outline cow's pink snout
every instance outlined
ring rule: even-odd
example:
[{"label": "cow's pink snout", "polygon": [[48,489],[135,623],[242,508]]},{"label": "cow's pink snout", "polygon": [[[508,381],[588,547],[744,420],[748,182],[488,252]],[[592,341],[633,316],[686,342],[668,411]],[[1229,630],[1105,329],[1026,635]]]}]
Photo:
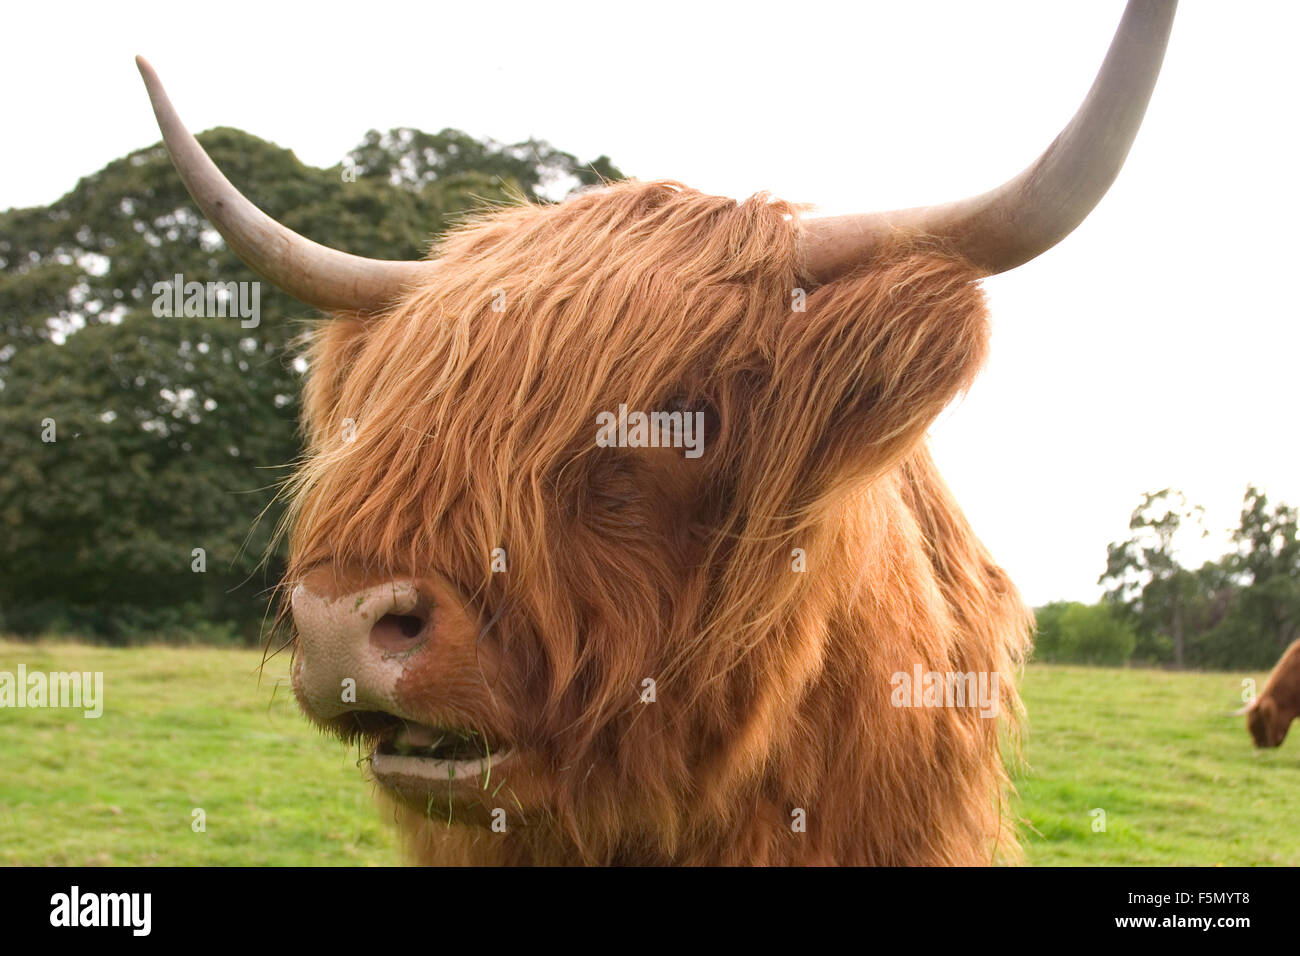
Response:
[{"label": "cow's pink snout", "polygon": [[305,708],[318,719],[327,720],[350,711],[397,711],[396,686],[407,660],[429,642],[432,628],[431,606],[412,582],[393,581],[334,598],[322,595],[300,583],[292,593],[292,612],[298,635],[298,654],[293,671],[294,689]]}]

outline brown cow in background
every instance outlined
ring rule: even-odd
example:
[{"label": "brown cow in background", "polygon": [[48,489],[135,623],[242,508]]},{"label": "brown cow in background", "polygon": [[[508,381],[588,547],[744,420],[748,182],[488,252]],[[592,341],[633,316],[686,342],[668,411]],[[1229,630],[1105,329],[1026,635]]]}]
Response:
[{"label": "brown cow in background", "polygon": [[[366,746],[370,772],[394,807],[414,859],[434,863],[709,863],[982,864],[1015,851],[999,737],[1020,712],[1014,674],[1028,647],[1030,618],[1015,589],[976,537],[931,462],[924,435],[939,412],[972,381],[985,358],[989,326],[978,278],[1013,268],[1056,244],[1088,214],[1118,172],[1146,109],[1173,19],[1173,0],[1133,0],[1082,110],[1032,167],[989,193],[941,206],[812,220],[763,195],[739,204],[667,183],[620,183],[553,205],[499,210],[459,229],[422,262],[378,262],[323,248],[271,221],[235,190],[185,131],[150,67],[140,63],[169,151],[198,206],[246,262],[276,284],[336,317],[315,336],[305,408],[309,455],[296,476],[285,616],[293,618],[293,685],[304,712],[325,730]],[[597,426],[617,408],[701,423],[699,454],[625,437],[602,443]]]},{"label": "brown cow in background", "polygon": [[1291,723],[1300,713],[1300,640],[1293,642],[1277,663],[1260,693],[1238,713],[1246,713],[1247,727],[1257,747],[1279,747],[1284,740]]}]

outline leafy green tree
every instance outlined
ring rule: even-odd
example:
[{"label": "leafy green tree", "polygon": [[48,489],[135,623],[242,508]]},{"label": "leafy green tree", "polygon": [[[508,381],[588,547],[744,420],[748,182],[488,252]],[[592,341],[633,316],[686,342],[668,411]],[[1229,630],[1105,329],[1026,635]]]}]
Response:
[{"label": "leafy green tree", "polygon": [[[272,532],[281,514],[275,486],[302,451],[296,424],[303,364],[294,341],[311,326],[312,309],[262,282],[257,323],[246,328],[239,319],[159,315],[155,287],[181,273],[185,282],[253,282],[259,279],[235,257],[190,200],[160,143],[112,162],[50,206],[0,212],[0,489],[0,617],[12,630],[74,629],[120,641],[182,632],[254,640],[284,556],[272,548]],[[303,165],[291,152],[234,129],[218,128],[198,137],[230,180],[271,215],[316,241],[368,257],[419,259],[437,236],[476,205],[516,198],[544,200],[548,193],[618,174],[605,158],[586,165],[538,140],[510,147],[480,142],[454,130],[369,135],[347,163],[324,170]]]},{"label": "leafy green tree", "polygon": [[1231,565],[1246,585],[1241,603],[1245,612],[1258,621],[1273,640],[1275,650],[1279,653],[1296,639],[1300,622],[1300,519],[1295,508],[1279,502],[1270,512],[1266,495],[1252,485],[1245,493],[1239,528],[1234,532],[1233,540],[1238,550]]},{"label": "leafy green tree", "polygon": [[1131,516],[1129,526],[1132,533],[1129,539],[1108,545],[1106,569],[1098,583],[1111,585],[1105,598],[1124,610],[1136,624],[1138,632],[1145,638],[1140,645],[1145,656],[1160,652],[1163,637],[1171,643],[1174,667],[1183,668],[1186,663],[1186,608],[1198,589],[1196,576],[1180,565],[1175,556],[1174,538],[1187,522],[1200,526],[1204,508],[1189,505],[1181,492],[1167,488],[1158,492],[1147,492]]},{"label": "leafy green tree", "polygon": [[1227,668],[1247,666],[1242,655],[1242,645],[1237,636],[1228,635],[1223,626],[1236,602],[1240,589],[1230,567],[1230,559],[1226,557],[1216,561],[1208,561],[1194,573],[1194,586],[1184,597],[1184,623],[1187,636],[1188,662],[1190,666]]},{"label": "leafy green tree", "polygon": [[1036,631],[1033,655],[1036,660],[1052,662],[1063,660],[1063,644],[1061,632],[1061,619],[1067,610],[1077,605],[1077,602],[1056,601],[1034,610]]},{"label": "leafy green tree", "polygon": [[1137,635],[1133,626],[1113,605],[1106,603],[1087,605],[1077,602],[1055,602],[1036,611],[1037,631],[1035,658],[1044,661],[1116,666],[1126,663],[1136,647]]},{"label": "leafy green tree", "polygon": [[162,609],[181,610],[190,621],[227,620],[254,639],[262,610],[255,597],[282,569],[277,557],[261,569],[270,541],[271,522],[254,520],[272,502],[277,474],[273,467],[296,457],[297,374],[282,364],[279,343],[253,337],[234,320],[163,318],[136,311],[120,322],[87,327],[60,344],[23,350],[9,369],[0,416],[0,458],[12,464],[0,472],[0,562],[8,626],[39,631],[58,624],[129,640],[127,619],[139,630],[173,618]]},{"label": "leafy green tree", "polygon": [[1205,666],[1270,667],[1300,633],[1300,540],[1297,510],[1281,502],[1270,509],[1266,495],[1251,484],[1245,492],[1239,526],[1233,534],[1234,551],[1221,562],[1224,576],[1234,583],[1235,589],[1224,614],[1204,633],[1202,656]]},{"label": "leafy green tree", "polygon": [[[457,182],[456,177],[469,176],[486,199],[504,199],[515,193],[537,202],[557,198],[574,189],[624,177],[605,155],[583,164],[572,155],[536,139],[508,145],[478,140],[459,130],[450,129],[429,133],[407,127],[382,132],[370,130],[360,145],[349,153],[347,164],[360,180],[375,179],[421,194],[432,184]],[[472,195],[474,190],[457,190],[464,195]]]}]

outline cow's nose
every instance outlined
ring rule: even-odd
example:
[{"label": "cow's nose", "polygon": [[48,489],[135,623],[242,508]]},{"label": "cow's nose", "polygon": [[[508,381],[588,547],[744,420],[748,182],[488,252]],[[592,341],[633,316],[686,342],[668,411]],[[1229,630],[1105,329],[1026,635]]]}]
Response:
[{"label": "cow's nose", "polygon": [[429,641],[432,625],[430,605],[410,581],[393,581],[334,598],[312,591],[307,583],[299,584],[292,593],[292,612],[299,637],[298,652],[293,671],[294,688],[302,704],[315,718],[327,720],[350,711],[383,711],[400,714],[395,688],[407,661]]}]

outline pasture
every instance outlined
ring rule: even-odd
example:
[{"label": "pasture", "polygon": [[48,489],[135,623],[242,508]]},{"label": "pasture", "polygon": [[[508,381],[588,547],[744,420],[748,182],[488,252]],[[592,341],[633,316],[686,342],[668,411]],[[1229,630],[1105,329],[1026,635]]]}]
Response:
[{"label": "pasture", "polygon": [[[384,865],[399,862],[395,844],[360,777],[357,752],[318,734],[299,717],[287,684],[285,656],[273,659],[259,676],[261,652],[161,647],[114,649],[55,642],[34,644],[0,641],[0,670],[104,672],[104,716],[86,720],[79,710],[0,709],[0,865]],[[1222,716],[1238,705],[1242,677],[1263,681],[1266,674],[1192,673],[1038,665],[1029,665],[1021,685],[1030,717],[1016,778],[1016,809],[1029,865],[1300,865],[1300,740],[1293,738],[1276,751],[1255,751],[1239,719]],[[196,833],[191,826],[195,808],[205,811],[206,830]],[[1105,810],[1105,832],[1093,832],[1095,809]]]}]

